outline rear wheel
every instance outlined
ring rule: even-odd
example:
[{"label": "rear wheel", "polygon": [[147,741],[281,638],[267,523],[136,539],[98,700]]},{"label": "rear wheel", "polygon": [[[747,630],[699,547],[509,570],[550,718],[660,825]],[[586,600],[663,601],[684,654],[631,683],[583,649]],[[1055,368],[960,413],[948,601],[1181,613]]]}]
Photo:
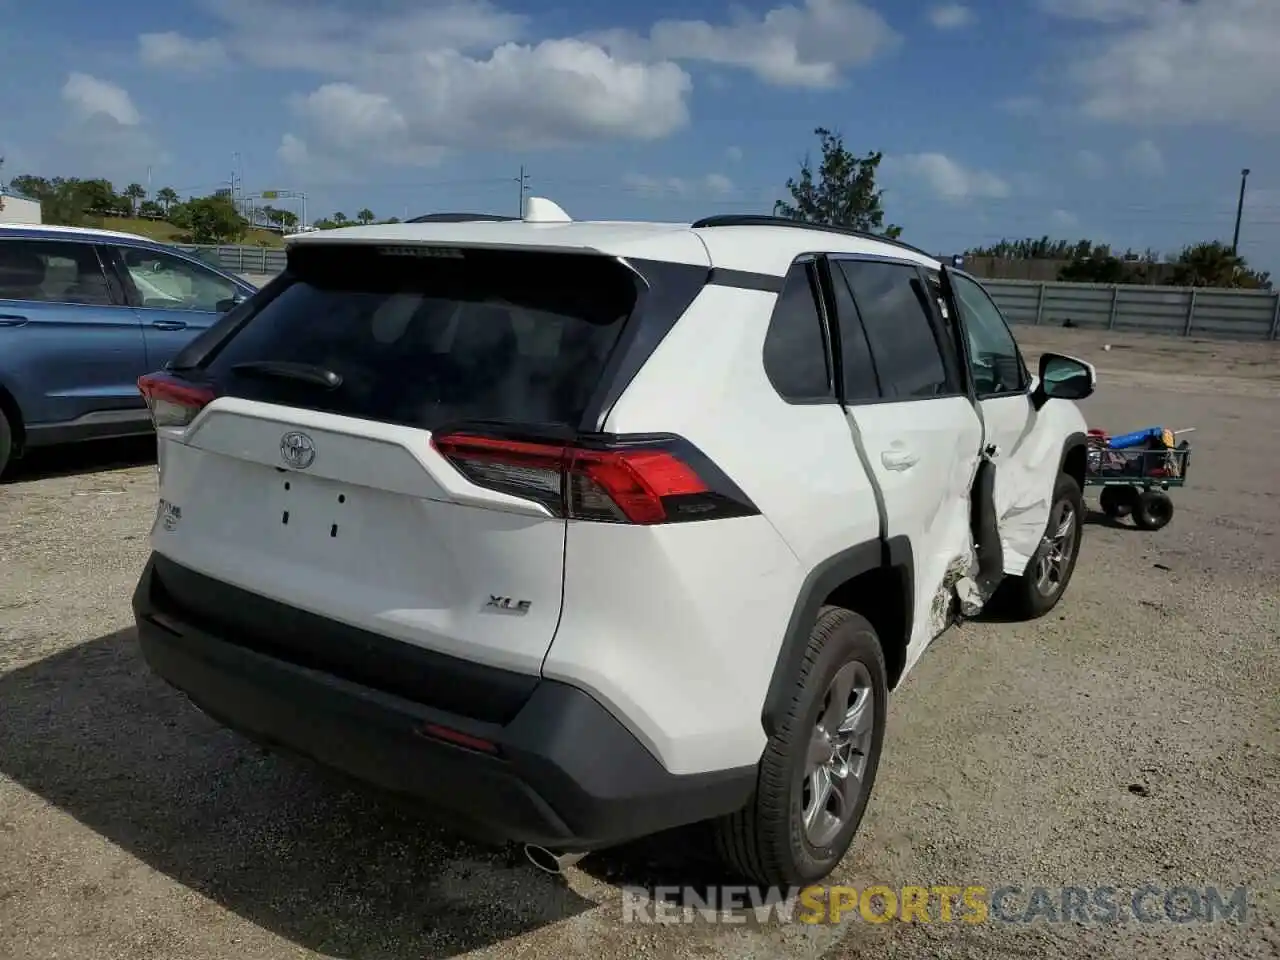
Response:
[{"label": "rear wheel", "polygon": [[1141,529],[1151,531],[1159,530],[1168,524],[1172,518],[1174,510],[1172,499],[1162,490],[1148,490],[1138,496],[1133,515],[1135,523]]},{"label": "rear wheel", "polygon": [[1007,578],[1002,587],[1009,611],[1016,618],[1028,620],[1046,615],[1058,602],[1065,591],[1074,571],[1082,540],[1084,509],[1082,492],[1076,480],[1067,474],[1061,474],[1055,485],[1050,515],[1042,541],[1029,563],[1025,575]]},{"label": "rear wheel", "polygon": [[1138,501],[1138,492],[1135,488],[1126,486],[1107,486],[1102,488],[1099,497],[1099,504],[1105,515],[1113,519],[1123,519],[1132,513]]},{"label": "rear wheel", "polygon": [[860,824],[875,778],[885,729],[888,688],[882,648],[874,629],[866,619],[844,608],[823,607],[813,628],[786,715],[766,747],[760,767],[756,792],[746,808],[715,823],[717,847],[726,864],[745,878],[763,885],[789,886],[816,883],[826,877],[844,857]]},{"label": "rear wheel", "polygon": [[0,409],[0,478],[4,475],[5,471],[11,460],[13,449],[13,439],[12,428],[3,409]]}]

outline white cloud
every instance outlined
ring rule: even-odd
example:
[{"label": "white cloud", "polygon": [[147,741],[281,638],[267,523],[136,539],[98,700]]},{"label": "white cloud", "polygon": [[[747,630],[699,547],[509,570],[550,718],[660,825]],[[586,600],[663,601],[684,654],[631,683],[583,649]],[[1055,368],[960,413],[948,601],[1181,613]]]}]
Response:
[{"label": "white cloud", "polygon": [[637,193],[654,198],[677,198],[684,199],[727,196],[735,192],[736,188],[733,182],[727,176],[717,173],[712,173],[700,178],[691,179],[676,177],[657,177],[640,173],[628,173],[623,178],[624,187]]},{"label": "white cloud", "polygon": [[1075,161],[1080,172],[1091,179],[1097,179],[1107,174],[1107,164],[1103,157],[1095,151],[1082,149],[1076,153]]},{"label": "white cloud", "polygon": [[171,158],[146,127],[141,114],[126,90],[116,84],[82,73],[71,73],[62,89],[62,96],[67,109],[68,121],[58,136],[61,150],[73,158],[82,176],[99,176],[125,183],[142,179],[148,166],[163,166]]},{"label": "white cloud", "polygon": [[149,66],[193,73],[208,71],[226,65],[227,55],[222,42],[215,38],[199,40],[190,38],[178,32],[141,33],[138,38],[139,56],[142,62]]},{"label": "white cloud", "polygon": [[1166,167],[1163,154],[1157,145],[1149,140],[1142,140],[1132,146],[1125,152],[1124,159],[1127,166],[1133,172],[1148,176],[1161,176],[1165,171]]},{"label": "white cloud", "polygon": [[969,25],[975,20],[975,16],[971,8],[959,3],[946,3],[932,8],[929,12],[929,18],[934,27],[944,30],[957,29]]},{"label": "white cloud", "polygon": [[1067,72],[1086,115],[1099,120],[1178,125],[1229,123],[1248,130],[1280,128],[1280,116],[1274,108],[1280,97],[1280,4],[1270,0],[1219,0],[1190,3],[1183,0],[1041,0],[1047,10],[1058,15],[1096,21],[1101,26],[1097,37],[1089,38]]},{"label": "white cloud", "polygon": [[742,149],[737,146],[731,146],[726,149],[725,154],[728,161],[732,163],[738,163],[742,161],[744,154]]},{"label": "white cloud", "polygon": [[1055,228],[1064,229],[1075,227],[1079,225],[1079,220],[1077,216],[1069,211],[1059,208],[1050,212],[1050,222]]},{"label": "white cloud", "polygon": [[1044,109],[1044,104],[1040,99],[1032,96],[1014,96],[1001,101],[999,105],[1000,109],[1012,115],[1025,117],[1034,116]]},{"label": "white cloud", "polygon": [[840,84],[844,69],[863,64],[897,47],[901,39],[878,12],[854,0],[804,0],[803,7],[789,4],[773,8],[758,18],[739,8],[732,13],[728,23],[713,24],[704,20],[665,20],[654,23],[647,36],[619,30],[595,35],[594,40],[618,55],[638,58],[702,62],[748,70],[766,82],[782,86],[828,88]]},{"label": "white cloud", "polygon": [[1045,11],[1053,15],[1069,19],[1094,21],[1101,23],[1119,23],[1148,16],[1155,12],[1161,7],[1181,0],[1041,0],[1040,5]]},{"label": "white cloud", "polygon": [[944,154],[938,153],[920,153],[896,157],[886,157],[885,162],[890,168],[922,181],[939,197],[950,202],[960,202],[972,199],[996,199],[1008,197],[1012,192],[1008,182],[993,173],[967,168]]},{"label": "white cloud", "polygon": [[310,92],[289,98],[299,118],[290,143],[305,143],[308,163],[324,158],[347,162],[362,157],[384,163],[421,165],[436,162],[448,148],[549,148],[609,139],[646,141],[664,138],[687,124],[692,78],[674,62],[622,56],[581,38],[525,40],[525,17],[501,11],[484,0],[446,0],[412,8],[408,4],[315,5],[294,0],[222,0],[210,8],[229,25],[225,45],[235,55],[263,68],[306,71],[323,80]]},{"label": "white cloud", "polygon": [[723,174],[713,173],[706,176],[703,181],[707,190],[714,195],[723,196],[728,195],[734,192],[735,186],[732,180]]},{"label": "white cloud", "polygon": [[123,126],[138,126],[141,122],[141,116],[128,93],[120,86],[84,73],[72,72],[62,88],[62,97],[77,119],[84,120],[104,116]]}]

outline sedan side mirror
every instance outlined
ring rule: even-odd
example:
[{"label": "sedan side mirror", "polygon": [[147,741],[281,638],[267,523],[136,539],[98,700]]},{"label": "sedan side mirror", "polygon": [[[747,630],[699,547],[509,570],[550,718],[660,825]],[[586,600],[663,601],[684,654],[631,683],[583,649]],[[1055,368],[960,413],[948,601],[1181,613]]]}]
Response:
[{"label": "sedan side mirror", "polygon": [[1072,357],[1051,353],[1041,355],[1039,363],[1039,381],[1032,396],[1036,409],[1041,409],[1049,399],[1079,400],[1089,397],[1096,389],[1096,370],[1091,364]]},{"label": "sedan side mirror", "polygon": [[225,313],[233,309],[246,299],[243,295],[238,294],[234,297],[219,300],[214,307],[217,313]]}]

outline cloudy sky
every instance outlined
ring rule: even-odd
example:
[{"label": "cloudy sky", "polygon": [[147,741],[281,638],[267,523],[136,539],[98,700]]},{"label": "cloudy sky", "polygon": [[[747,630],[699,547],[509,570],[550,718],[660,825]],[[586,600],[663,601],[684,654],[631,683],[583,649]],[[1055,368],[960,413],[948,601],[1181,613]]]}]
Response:
[{"label": "cloudy sky", "polygon": [[842,131],[851,149],[883,151],[887,214],[916,243],[944,253],[1000,238],[1048,234],[1167,251],[1196,239],[1230,239],[1241,167],[1252,167],[1241,250],[1257,265],[1280,272],[1280,0],[790,0],[663,0],[645,5],[582,0],[168,0],[0,2],[0,149],[6,172],[108,177],[122,186],[132,180],[203,194],[241,174],[244,188],[306,191],[310,216],[369,207],[382,217],[451,209],[515,212],[521,163],[533,192],[555,198],[576,217],[689,219],[714,212],[768,212],[822,125]]}]

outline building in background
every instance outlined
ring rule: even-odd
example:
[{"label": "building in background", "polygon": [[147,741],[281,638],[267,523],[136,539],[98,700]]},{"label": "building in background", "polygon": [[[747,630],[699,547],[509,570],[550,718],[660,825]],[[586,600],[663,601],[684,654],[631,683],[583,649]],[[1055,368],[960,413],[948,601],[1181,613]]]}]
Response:
[{"label": "building in background", "polygon": [[0,190],[0,223],[17,224],[42,224],[42,210],[40,202],[17,195],[6,190]]}]

